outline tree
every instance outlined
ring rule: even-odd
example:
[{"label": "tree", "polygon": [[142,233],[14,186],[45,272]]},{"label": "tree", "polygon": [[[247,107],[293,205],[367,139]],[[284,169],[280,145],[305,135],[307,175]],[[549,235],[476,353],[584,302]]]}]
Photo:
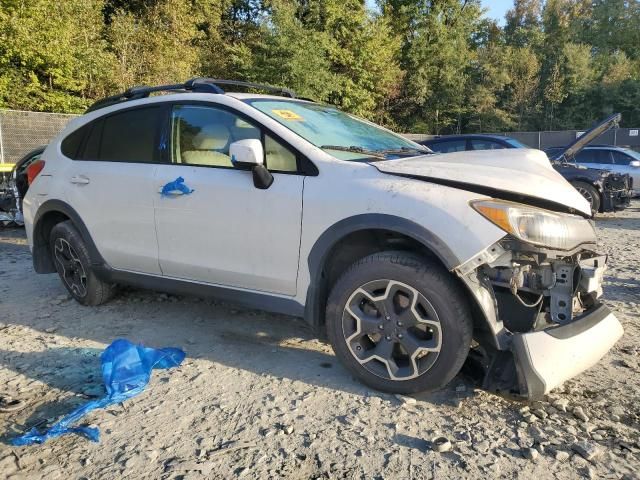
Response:
[{"label": "tree", "polygon": [[504,31],[506,42],[509,46],[539,48],[542,43],[544,37],[541,18],[542,12],[542,0],[514,0],[514,7],[506,13]]},{"label": "tree", "polygon": [[111,74],[113,63],[113,57],[107,50],[103,35],[103,23],[102,10],[104,3],[100,0],[69,0],[62,2],[53,2],[45,0],[28,0],[22,1],[0,0],[0,107],[63,112],[76,111],[85,107],[95,97],[102,96],[112,88]]},{"label": "tree", "polygon": [[111,18],[108,28],[108,36],[111,50],[116,58],[115,79],[118,88],[122,89],[141,84],[165,84],[183,81],[195,75],[199,69],[199,55],[196,46],[199,34],[194,19],[194,13],[190,4],[181,0],[161,0],[152,4],[141,6],[139,12],[120,10],[116,11]]}]

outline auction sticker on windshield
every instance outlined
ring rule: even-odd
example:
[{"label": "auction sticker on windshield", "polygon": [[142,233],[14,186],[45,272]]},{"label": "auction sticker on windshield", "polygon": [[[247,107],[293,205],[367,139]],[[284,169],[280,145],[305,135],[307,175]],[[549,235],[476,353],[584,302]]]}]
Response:
[{"label": "auction sticker on windshield", "polygon": [[286,120],[293,121],[301,121],[305,120],[301,116],[290,110],[273,109],[272,112],[282,118]]}]

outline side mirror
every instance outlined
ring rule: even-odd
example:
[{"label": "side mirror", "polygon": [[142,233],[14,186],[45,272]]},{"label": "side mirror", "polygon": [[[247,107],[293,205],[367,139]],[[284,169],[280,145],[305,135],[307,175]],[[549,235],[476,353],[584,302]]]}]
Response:
[{"label": "side mirror", "polygon": [[638,160],[631,160],[629,164],[630,166],[636,168],[640,168],[640,161]]},{"label": "side mirror", "polygon": [[231,143],[229,149],[232,165],[239,167],[252,167],[256,165],[263,165],[264,161],[264,151],[261,141],[256,139],[244,139]]},{"label": "side mirror", "polygon": [[240,168],[251,168],[252,172],[254,186],[259,189],[268,189],[274,181],[274,177],[267,169],[264,165],[264,151],[261,141],[256,139],[246,139],[231,143],[229,150],[230,157],[234,166]]}]

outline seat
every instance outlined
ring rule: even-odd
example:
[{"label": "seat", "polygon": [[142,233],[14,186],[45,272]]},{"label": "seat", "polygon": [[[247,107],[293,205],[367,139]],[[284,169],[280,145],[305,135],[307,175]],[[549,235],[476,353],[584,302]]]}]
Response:
[{"label": "seat", "polygon": [[230,139],[230,132],[226,126],[219,124],[212,124],[204,127],[193,137],[189,150],[181,151],[181,161],[185,164],[215,166],[233,167],[230,157],[222,151],[228,150],[228,146]]}]

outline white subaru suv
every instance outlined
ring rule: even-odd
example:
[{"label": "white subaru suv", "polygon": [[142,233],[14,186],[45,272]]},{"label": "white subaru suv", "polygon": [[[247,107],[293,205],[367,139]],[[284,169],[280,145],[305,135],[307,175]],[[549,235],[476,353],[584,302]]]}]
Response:
[{"label": "white subaru suv", "polygon": [[[441,388],[457,374],[471,350],[484,368],[484,388],[531,399],[542,397],[553,388],[598,362],[623,334],[619,321],[598,299],[607,257],[597,253],[594,227],[588,202],[552,168],[543,152],[532,150],[501,150],[437,154],[390,131],[326,105],[297,98],[288,90],[225,80],[193,79],[183,84],[135,88],[96,103],[48,145],[24,202],[25,221],[35,269],[39,273],[58,273],[71,295],[84,306],[108,302],[118,284],[203,296],[210,295],[248,306],[302,317],[327,337],[340,361],[365,384],[387,392],[410,393]],[[226,86],[270,91],[269,95],[224,92]]]}]

